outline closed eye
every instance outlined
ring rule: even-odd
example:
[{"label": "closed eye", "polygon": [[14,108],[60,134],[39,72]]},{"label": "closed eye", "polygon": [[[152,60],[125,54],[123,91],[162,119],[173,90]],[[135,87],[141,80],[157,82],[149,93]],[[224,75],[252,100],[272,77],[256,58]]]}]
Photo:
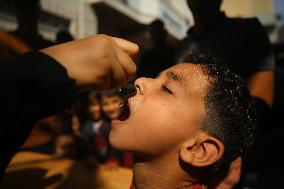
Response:
[{"label": "closed eye", "polygon": [[174,93],[168,88],[164,85],[162,85],[162,90],[167,93],[172,94]]}]

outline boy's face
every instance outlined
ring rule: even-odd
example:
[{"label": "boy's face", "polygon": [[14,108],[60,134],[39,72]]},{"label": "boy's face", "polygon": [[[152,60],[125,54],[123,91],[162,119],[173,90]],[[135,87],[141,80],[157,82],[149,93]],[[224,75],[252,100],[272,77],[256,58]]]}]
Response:
[{"label": "boy's face", "polygon": [[124,102],[123,101],[121,97],[116,95],[114,96],[103,96],[102,99],[102,109],[110,119],[114,119],[118,117],[120,113],[120,103]]},{"label": "boy's face", "polygon": [[88,109],[88,113],[91,119],[95,120],[93,121],[98,121],[101,117],[101,108],[98,100],[96,99],[92,99],[89,105]]},{"label": "boy's face", "polygon": [[110,135],[110,141],[113,146],[119,149],[134,152],[145,155],[155,156],[160,155],[173,150],[177,150],[182,143],[197,136],[200,131],[199,127],[204,114],[204,97],[209,84],[199,65],[189,64],[179,64],[162,72],[159,77],[154,79],[148,78],[141,78],[136,80],[135,85],[137,89],[137,94],[128,100],[130,115],[125,121],[117,120],[112,121],[113,125]]}]

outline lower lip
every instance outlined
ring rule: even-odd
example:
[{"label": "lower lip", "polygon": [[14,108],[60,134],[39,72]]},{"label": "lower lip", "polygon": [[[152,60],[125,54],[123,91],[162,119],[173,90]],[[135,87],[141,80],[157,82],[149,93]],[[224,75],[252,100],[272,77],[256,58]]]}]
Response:
[{"label": "lower lip", "polygon": [[111,121],[111,125],[114,126],[121,124],[123,121],[116,119],[115,119]]}]

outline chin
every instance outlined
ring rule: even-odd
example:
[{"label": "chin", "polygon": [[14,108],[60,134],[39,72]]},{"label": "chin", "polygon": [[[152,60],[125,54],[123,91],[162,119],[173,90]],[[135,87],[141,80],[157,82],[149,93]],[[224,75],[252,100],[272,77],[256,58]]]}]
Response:
[{"label": "chin", "polygon": [[109,136],[109,141],[112,147],[118,150],[130,152],[134,151],[133,150],[130,145],[130,142],[126,140],[122,140],[125,139],[125,136],[118,135],[117,133],[111,132]]},{"label": "chin", "polygon": [[122,148],[122,144],[120,143],[122,143],[121,138],[122,140],[123,136],[117,136],[117,133],[116,133],[112,131],[111,130],[109,137],[109,141],[112,147],[113,147],[120,150],[125,150]]}]

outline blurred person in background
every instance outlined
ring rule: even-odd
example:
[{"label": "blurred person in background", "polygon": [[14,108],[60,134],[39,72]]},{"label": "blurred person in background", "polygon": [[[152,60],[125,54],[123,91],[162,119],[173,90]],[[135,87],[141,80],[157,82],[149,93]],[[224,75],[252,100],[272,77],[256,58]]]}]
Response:
[{"label": "blurred person in background", "polygon": [[281,0],[273,0],[273,10],[276,16],[276,27],[278,31],[277,32],[277,43],[282,43],[283,45],[284,41],[284,2]]},{"label": "blurred person in background", "polygon": [[155,77],[162,71],[172,66],[174,62],[173,63],[174,57],[174,46],[169,43],[167,30],[165,29],[164,24],[161,20],[155,20],[148,26],[149,30],[150,37],[152,44],[152,48],[150,49],[146,49],[144,53],[140,57],[138,69],[137,73],[137,77],[150,77],[154,78]]},{"label": "blurred person in background", "polygon": [[273,0],[273,10],[275,14],[276,18],[276,22],[275,26],[276,30],[277,38],[273,45],[273,49],[275,54],[276,60],[275,81],[275,94],[273,110],[273,119],[274,123],[279,127],[277,128],[283,128],[284,122],[283,118],[284,106],[284,92],[283,88],[284,84],[284,1],[280,0]]},{"label": "blurred person in background", "polygon": [[109,90],[102,92],[101,103],[102,106],[102,110],[108,120],[110,121],[116,118],[120,115],[121,110],[121,106],[120,105],[124,102],[124,98],[120,92],[116,89],[112,90]]},{"label": "blurred person in background", "polygon": [[68,110],[59,113],[55,115],[48,117],[37,122],[34,127],[31,134],[27,139],[25,143],[22,147],[21,151],[27,151],[46,154],[51,155],[57,158],[72,158],[78,160],[85,160],[86,158],[87,146],[84,142],[80,137],[76,135],[72,127],[72,122],[73,116]]},{"label": "blurred person in background", "polygon": [[[111,121],[119,117],[121,113],[121,106],[124,102],[125,97],[124,94],[117,89],[111,89],[113,90],[109,90],[102,92],[101,100],[102,110],[104,114],[104,119],[110,123],[111,125]],[[132,154],[130,153],[120,151],[111,147],[112,148],[109,148],[108,156],[108,160],[109,168],[111,169],[115,169],[117,165],[118,166],[121,166],[130,168],[132,166],[133,160]]]},{"label": "blurred person in background", "polygon": [[81,135],[81,128],[82,128],[79,117],[77,114],[73,113],[72,114],[71,121],[71,125],[74,135],[80,137]]},{"label": "blurred person in background", "polygon": [[72,158],[74,157],[76,152],[74,147],[75,145],[75,141],[71,134],[61,134],[59,135],[58,135],[54,141],[54,157],[57,158]]},{"label": "blurred person in background", "polygon": [[56,44],[59,44],[67,42],[74,40],[74,38],[69,31],[65,30],[61,30],[57,32],[56,37]]},{"label": "blurred person in background", "polygon": [[[187,0],[187,4],[193,15],[194,25],[189,29],[185,38],[179,43],[176,54],[176,62],[182,59],[189,52],[204,52],[209,51],[220,59],[233,71],[241,76],[245,81],[257,105],[257,115],[259,119],[257,126],[260,136],[269,132],[276,128],[271,119],[271,109],[273,105],[274,99],[275,71],[275,59],[269,39],[263,27],[257,18],[228,18],[225,13],[220,10],[221,8],[222,0]],[[244,168],[250,164],[249,161],[244,161]],[[252,162],[254,158],[247,157]],[[253,170],[257,170],[256,166]],[[253,157],[255,155],[249,155]]]},{"label": "blurred person in background", "polygon": [[61,131],[63,127],[63,124],[65,124],[59,114],[58,114],[43,119],[38,121],[35,125],[30,135],[27,139],[22,147],[22,150],[26,151],[30,151],[48,154],[52,154],[53,152],[53,141]]},{"label": "blurred person in background", "polygon": [[189,52],[204,52],[209,51],[217,57],[219,58],[235,72],[241,75],[246,82],[252,94],[258,102],[258,111],[262,119],[259,125],[260,131],[272,129],[267,125],[270,109],[273,105],[274,89],[274,77],[275,61],[271,46],[267,34],[257,18],[228,18],[220,9],[223,0],[213,0],[209,1],[205,0],[187,0],[187,4],[193,15],[194,21],[194,25],[188,30],[187,35],[178,45],[176,55],[176,63],[180,60]]},{"label": "blurred person in background", "polygon": [[94,156],[99,163],[104,163],[107,161],[109,148],[110,148],[109,141],[109,134],[111,127],[110,123],[103,119],[101,104],[101,98],[100,94],[93,91],[83,94],[84,98],[81,101],[81,111],[80,115],[82,124],[83,126],[81,130],[81,137],[87,141],[89,145],[89,150]]}]

